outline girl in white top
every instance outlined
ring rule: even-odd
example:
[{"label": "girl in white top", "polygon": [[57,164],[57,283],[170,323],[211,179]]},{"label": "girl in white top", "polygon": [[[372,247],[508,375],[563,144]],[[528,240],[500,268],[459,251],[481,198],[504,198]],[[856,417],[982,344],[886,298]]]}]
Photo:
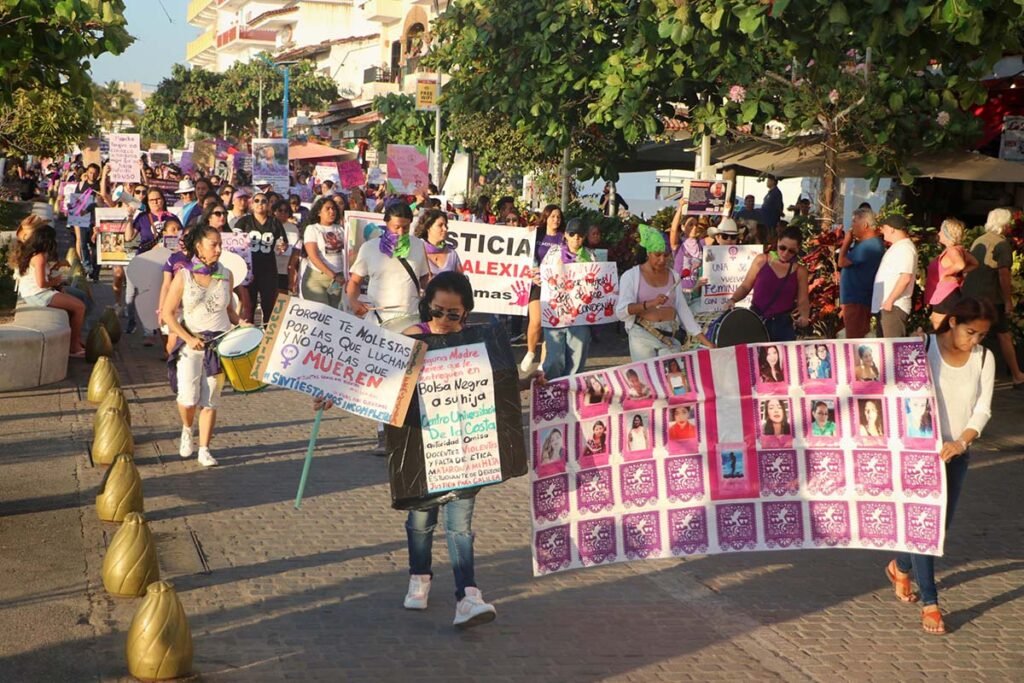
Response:
[{"label": "girl in white top", "polygon": [[303,243],[306,255],[308,260],[301,277],[301,288],[302,298],[326,304],[335,308],[340,307],[345,281],[346,236],[344,228],[339,225],[340,213],[335,203],[329,198],[320,198],[313,206],[310,212],[310,221],[305,228]]},{"label": "girl in white top", "polygon": [[[966,297],[956,304],[935,335],[927,339],[928,359],[941,420],[942,438],[941,458],[945,463],[947,486],[946,526],[948,530],[968,469],[970,444],[980,436],[991,415],[991,401],[994,383],[995,363],[991,353],[980,345],[996,318],[996,312],[987,301]],[[930,555],[903,554],[890,562],[885,569],[898,599],[905,602],[922,602],[922,626],[927,633],[942,634],[946,632],[939,606],[934,575],[934,557]],[[914,571],[920,595],[911,592],[910,571]]]},{"label": "girl in white top", "polygon": [[[221,233],[210,225],[198,225],[186,234],[183,243],[184,252],[192,258],[191,267],[182,268],[175,276],[163,303],[162,318],[172,333],[178,336],[181,344],[169,355],[168,364],[176,367],[178,409],[182,424],[179,453],[185,459],[193,453],[192,428],[197,406],[201,407],[199,419],[199,463],[205,467],[214,466],[217,462],[210,453],[209,447],[216,418],[216,403],[225,380],[212,341],[241,322],[232,300],[232,277],[229,270],[218,263],[221,252]],[[182,321],[176,314],[180,305],[182,309]]]},{"label": "girl in white top", "polygon": [[53,272],[57,265],[57,241],[55,228],[26,219],[18,229],[29,231],[24,241],[15,245],[15,273],[17,277],[18,296],[21,303],[31,306],[45,306],[64,310],[68,313],[71,332],[69,355],[74,358],[85,358],[85,352],[81,337],[86,310],[85,304],[77,298],[57,289],[63,283],[63,278]]}]

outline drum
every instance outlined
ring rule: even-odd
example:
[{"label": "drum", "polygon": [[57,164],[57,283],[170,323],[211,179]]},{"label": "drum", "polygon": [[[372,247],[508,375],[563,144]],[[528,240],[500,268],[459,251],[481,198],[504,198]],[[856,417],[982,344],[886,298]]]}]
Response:
[{"label": "drum", "polygon": [[266,387],[264,383],[251,377],[251,373],[254,366],[258,350],[264,336],[263,331],[259,328],[251,327],[233,329],[223,337],[218,344],[217,352],[226,376],[234,390],[241,393],[249,393],[261,390]]},{"label": "drum", "polygon": [[748,309],[744,308],[734,308],[724,312],[709,324],[706,335],[717,347],[729,347],[741,344],[759,343],[771,341],[766,328],[760,317]]}]

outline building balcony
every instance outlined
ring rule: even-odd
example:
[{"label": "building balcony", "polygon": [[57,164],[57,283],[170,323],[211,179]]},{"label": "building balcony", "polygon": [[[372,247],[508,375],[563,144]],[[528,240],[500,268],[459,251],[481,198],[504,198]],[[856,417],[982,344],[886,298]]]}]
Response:
[{"label": "building balcony", "polygon": [[368,0],[363,7],[365,13],[368,20],[377,22],[384,25],[387,25],[399,22],[404,18],[403,4],[401,0]]},{"label": "building balcony", "polygon": [[215,29],[210,29],[195,39],[189,42],[186,49],[186,61],[196,66],[205,66],[213,62],[215,58],[216,33]]},{"label": "building balcony", "polygon": [[199,27],[206,27],[216,20],[216,4],[215,0],[191,0],[188,5],[186,15],[187,22],[192,25]]},{"label": "building balcony", "polygon": [[248,47],[274,47],[276,43],[277,31],[273,30],[247,29],[241,29],[235,26],[216,35],[216,48],[231,51]]},{"label": "building balcony", "polygon": [[360,95],[359,99],[367,102],[371,101],[376,97],[391,94],[397,94],[400,92],[398,83],[390,82],[372,82],[368,83],[364,83]]}]

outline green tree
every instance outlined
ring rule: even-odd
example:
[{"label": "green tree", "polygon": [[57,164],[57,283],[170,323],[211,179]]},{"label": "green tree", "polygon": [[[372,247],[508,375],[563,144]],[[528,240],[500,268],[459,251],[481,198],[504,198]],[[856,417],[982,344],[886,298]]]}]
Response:
[{"label": "green tree", "polygon": [[106,53],[119,54],[134,41],[125,28],[124,0],[1,0],[0,5],[0,81],[5,85],[0,90],[0,105],[11,105],[21,91],[35,91],[40,89],[59,90],[69,95],[88,96],[91,82],[88,75],[91,59]]},{"label": "green tree", "polygon": [[[968,107],[985,99],[980,78],[1003,53],[1019,51],[1024,0],[770,0],[523,0],[514,4],[488,0],[452,3],[436,24],[436,47],[430,61],[451,75],[443,100],[452,110],[472,115],[498,110],[530,132],[549,153],[568,145],[585,147],[578,160],[582,176],[615,178],[623,150],[657,134],[676,103],[688,105],[695,137],[755,135],[769,121],[781,122],[790,138],[810,132],[821,134],[827,151],[822,161],[824,218],[830,220],[834,204],[835,156],[845,150],[861,151],[875,178],[891,175],[910,182],[914,154],[962,145],[975,131]],[[500,35],[515,35],[515,41],[500,40]]]},{"label": "green tree", "polygon": [[[435,112],[416,110],[415,97],[405,94],[376,95],[371,105],[372,109],[380,114],[381,121],[373,125],[367,133],[372,146],[384,153],[388,144],[411,145],[423,148],[433,148],[435,143]],[[458,147],[457,141],[449,128],[449,119],[442,111],[442,138],[441,142],[442,154],[445,159],[445,168],[440,180],[434,179],[438,186],[442,186],[450,168]]]},{"label": "green tree", "polygon": [[91,106],[87,97],[64,91],[42,88],[30,90],[22,89],[14,93],[11,105],[0,105],[0,154],[20,157],[28,155],[46,156],[62,154],[95,132]]},{"label": "green tree", "polygon": [[134,98],[117,81],[110,81],[105,85],[95,86],[92,94],[94,118],[105,131],[113,132],[118,125],[126,121],[132,126],[136,124],[139,118]]}]

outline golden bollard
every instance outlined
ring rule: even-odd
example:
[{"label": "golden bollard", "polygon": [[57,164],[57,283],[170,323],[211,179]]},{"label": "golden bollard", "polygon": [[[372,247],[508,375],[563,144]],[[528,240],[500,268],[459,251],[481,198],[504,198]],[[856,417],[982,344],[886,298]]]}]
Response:
[{"label": "golden bollard", "polygon": [[106,330],[112,343],[116,345],[119,341],[122,335],[122,328],[115,309],[111,307],[107,307],[100,317],[99,322]]},{"label": "golden bollard", "polygon": [[128,403],[121,389],[116,387],[109,390],[97,409],[94,419],[94,433],[101,420],[101,415],[106,412],[114,412],[120,416],[131,426],[132,422]]},{"label": "golden bollard", "polygon": [[91,453],[94,464],[110,465],[116,456],[123,453],[134,455],[134,444],[132,432],[128,424],[120,415],[108,410],[100,414],[95,430]]},{"label": "golden bollard", "polygon": [[145,597],[134,616],[129,629],[126,644],[126,656],[129,673],[140,680],[163,680],[183,677],[192,673],[193,645],[187,617],[172,585],[166,581],[157,581],[148,587]]},{"label": "golden bollard", "polygon": [[86,360],[89,362],[96,362],[100,356],[112,356],[113,352],[113,345],[105,327],[97,322],[90,331],[87,337],[85,346]]},{"label": "golden bollard", "polygon": [[72,246],[67,250],[65,259],[73,269],[77,263],[80,267],[81,263],[76,247]]},{"label": "golden bollard", "polygon": [[98,404],[102,403],[110,389],[120,387],[119,377],[116,368],[109,357],[101,356],[96,362],[90,376],[87,392],[87,399],[90,403]]},{"label": "golden bollard", "polygon": [[104,586],[110,594],[122,597],[137,597],[145,594],[147,586],[159,580],[159,570],[156,551],[150,531],[143,515],[137,512],[130,512],[125,515],[123,522],[110,543],[103,563],[102,578]]},{"label": "golden bollard", "polygon": [[116,456],[112,465],[105,474],[96,498],[96,509],[99,520],[110,522],[122,522],[128,513],[135,512],[142,513],[144,509],[142,481],[131,455],[121,453]]}]

